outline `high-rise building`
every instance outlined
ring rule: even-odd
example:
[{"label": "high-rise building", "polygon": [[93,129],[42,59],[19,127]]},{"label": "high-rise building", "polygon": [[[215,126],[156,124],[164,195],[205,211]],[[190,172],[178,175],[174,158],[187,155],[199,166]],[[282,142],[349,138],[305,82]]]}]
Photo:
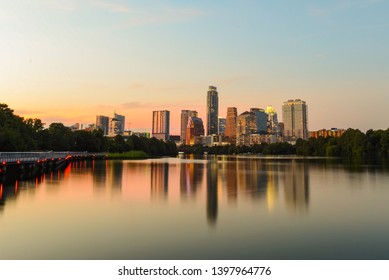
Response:
[{"label": "high-rise building", "polygon": [[225,136],[227,137],[227,141],[231,143],[232,144],[236,144],[236,132],[237,112],[237,108],[233,107],[229,107],[227,108],[226,123]]},{"label": "high-rise building", "polygon": [[217,134],[218,132],[218,95],[217,88],[213,86],[209,86],[209,89],[207,93],[207,105],[206,109],[207,117],[207,135]]},{"label": "high-rise building", "polygon": [[308,136],[308,129],[307,110],[307,106],[306,102],[299,99],[289,100],[283,103],[282,110],[283,114],[284,132],[284,136],[286,141],[294,141],[299,138],[307,140]]},{"label": "high-rise building", "polygon": [[255,114],[251,112],[246,111],[239,115],[237,119],[236,133],[237,135],[237,144],[240,145],[250,145],[250,138],[251,134],[253,134],[257,132],[257,124]]},{"label": "high-rise building", "polygon": [[108,135],[109,129],[109,117],[107,116],[98,115],[100,116],[96,116],[96,126],[97,128],[102,130],[104,135]]},{"label": "high-rise building", "polygon": [[186,134],[186,145],[192,145],[196,144],[196,138],[204,135],[204,129],[203,122],[201,118],[193,117],[189,117],[188,120],[188,122]]},{"label": "high-rise building", "polygon": [[218,120],[218,134],[224,135],[226,127],[226,118],[219,117]]},{"label": "high-rise building", "polygon": [[277,136],[277,137],[282,135],[281,134],[278,122],[278,117],[276,112],[272,105],[268,105],[265,111],[268,116],[267,125],[267,133],[270,134]]},{"label": "high-rise building", "polygon": [[118,133],[116,134],[121,134],[121,136],[124,132],[125,128],[125,116],[121,115],[120,115],[115,112],[114,115],[114,119],[115,119],[119,122],[117,123],[118,129]]},{"label": "high-rise building", "polygon": [[115,118],[110,118],[109,120],[109,124],[108,135],[111,136],[115,136],[121,134],[121,121]]},{"label": "high-rise building", "polygon": [[181,132],[180,136],[181,138],[181,142],[184,146],[186,143],[186,133],[188,122],[188,118],[191,117],[198,117],[198,115],[197,111],[189,110],[181,110]]},{"label": "high-rise building", "polygon": [[169,132],[170,122],[170,111],[164,110],[162,111],[153,111],[152,128],[152,137],[154,137],[158,139],[166,141],[169,140],[170,130]]},{"label": "high-rise building", "polygon": [[257,133],[262,134],[266,134],[267,130],[267,122],[268,116],[263,109],[255,108],[251,108],[250,111],[254,113],[256,117],[257,127]]}]

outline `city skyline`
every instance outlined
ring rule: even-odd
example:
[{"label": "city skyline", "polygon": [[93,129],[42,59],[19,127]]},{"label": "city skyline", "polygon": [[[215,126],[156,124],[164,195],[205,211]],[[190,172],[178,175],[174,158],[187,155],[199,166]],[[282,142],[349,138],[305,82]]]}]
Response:
[{"label": "city skyline", "polygon": [[75,123],[93,123],[97,115],[109,116],[116,110],[126,117],[133,131],[150,131],[151,111],[168,109],[171,113],[171,134],[180,134],[180,111],[187,108],[197,111],[200,118],[206,119],[204,93],[209,85],[217,86],[219,94],[219,116],[224,118],[228,107],[236,107],[239,114],[252,108],[264,108],[271,104],[281,117],[283,101],[298,98],[309,103],[309,131],[330,128],[386,129],[388,125],[389,83],[387,82],[389,59],[387,52],[389,34],[388,1],[357,0],[353,1],[341,0],[291,3],[286,1],[274,2],[225,2],[222,7],[216,3],[193,1],[141,2],[92,0],[76,1],[70,0],[52,1],[38,0],[33,2],[23,1],[2,1],[0,12],[0,61],[0,101],[11,106],[19,116],[40,118],[44,123],[61,122],[69,126]]}]

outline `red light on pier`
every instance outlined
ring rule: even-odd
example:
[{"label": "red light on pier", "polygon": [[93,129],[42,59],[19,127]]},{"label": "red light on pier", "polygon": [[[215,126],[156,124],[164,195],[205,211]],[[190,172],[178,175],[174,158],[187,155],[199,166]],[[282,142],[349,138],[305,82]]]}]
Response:
[{"label": "red light on pier", "polygon": [[5,165],[6,165],[6,161],[3,161],[2,164]]},{"label": "red light on pier", "polygon": [[17,164],[20,164],[20,160],[17,160]]}]

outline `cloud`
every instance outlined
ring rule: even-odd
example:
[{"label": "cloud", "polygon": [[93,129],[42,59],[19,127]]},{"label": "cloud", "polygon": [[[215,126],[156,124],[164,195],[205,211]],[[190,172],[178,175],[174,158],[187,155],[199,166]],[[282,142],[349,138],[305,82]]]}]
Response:
[{"label": "cloud", "polygon": [[139,102],[129,102],[121,104],[120,104],[119,108],[125,110],[130,109],[143,108],[147,107],[146,104],[143,104]]},{"label": "cloud", "polygon": [[326,17],[336,13],[342,12],[346,12],[355,9],[364,9],[374,5],[376,5],[383,2],[385,0],[338,0],[332,5],[328,5],[324,7],[322,6],[311,6],[308,10],[308,14],[315,17]]},{"label": "cloud", "polygon": [[114,3],[110,1],[94,0],[91,1],[91,2],[93,6],[110,12],[117,13],[130,14],[135,12],[133,9],[126,5],[117,3]]},{"label": "cloud", "polygon": [[27,118],[36,116],[41,116],[45,114],[45,112],[44,111],[30,110],[26,109],[22,109],[20,110],[16,110],[15,113],[20,116]]},{"label": "cloud", "polygon": [[137,26],[157,24],[166,23],[171,23],[191,20],[195,18],[201,17],[207,15],[204,11],[194,8],[165,7],[161,7],[163,8],[151,9],[145,10],[138,13],[138,14],[131,17],[123,24],[126,26]]},{"label": "cloud", "polygon": [[145,25],[166,23],[186,21],[206,15],[205,12],[196,8],[186,7],[181,7],[157,5],[144,5],[140,4],[135,8],[121,3],[102,0],[90,0],[90,3],[93,7],[114,13],[121,14],[126,17],[125,19],[121,18],[122,23],[121,27],[141,26]]},{"label": "cloud", "polygon": [[41,4],[49,7],[53,9],[69,12],[75,11],[78,7],[78,5],[76,1],[74,0],[54,0],[56,1],[50,0],[39,0]]}]

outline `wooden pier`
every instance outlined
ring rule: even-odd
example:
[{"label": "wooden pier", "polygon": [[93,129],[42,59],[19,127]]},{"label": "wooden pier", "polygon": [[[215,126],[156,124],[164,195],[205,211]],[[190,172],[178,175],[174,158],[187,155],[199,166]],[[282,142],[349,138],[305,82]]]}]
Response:
[{"label": "wooden pier", "polygon": [[31,177],[36,175],[66,167],[70,162],[75,161],[91,159],[100,159],[105,157],[104,153],[73,152],[56,152],[50,151],[48,152],[0,152],[0,177],[5,178],[5,176],[12,176]]}]

